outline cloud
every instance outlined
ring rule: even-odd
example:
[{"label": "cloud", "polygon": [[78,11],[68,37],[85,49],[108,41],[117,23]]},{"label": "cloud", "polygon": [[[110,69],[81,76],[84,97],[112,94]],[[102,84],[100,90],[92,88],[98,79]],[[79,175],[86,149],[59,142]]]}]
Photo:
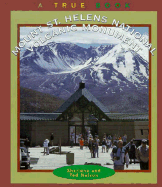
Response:
[{"label": "cloud", "polygon": [[[61,35],[51,38],[48,42],[65,42],[76,43],[91,44],[96,43],[100,44],[105,43],[111,43],[116,44],[120,42],[119,40],[114,38],[114,37],[109,36],[102,33],[90,31],[82,31],[82,29],[81,27],[77,27],[77,31],[74,32],[74,31],[67,32],[67,30],[65,27],[66,33],[62,33]],[[39,35],[32,39],[32,41],[27,44],[30,45],[35,41],[40,39],[39,38],[45,39],[45,34],[50,33],[51,36],[54,29],[57,33],[59,28],[52,28],[50,29],[46,27],[42,27],[42,32],[41,34],[37,28],[37,33],[39,33]],[[36,27],[30,28],[32,27],[26,28],[28,27],[22,27],[20,30],[20,39],[23,40],[23,38],[27,38],[27,35],[30,35],[30,31],[31,32],[36,29]],[[45,45],[46,43],[42,44],[40,45]]]}]

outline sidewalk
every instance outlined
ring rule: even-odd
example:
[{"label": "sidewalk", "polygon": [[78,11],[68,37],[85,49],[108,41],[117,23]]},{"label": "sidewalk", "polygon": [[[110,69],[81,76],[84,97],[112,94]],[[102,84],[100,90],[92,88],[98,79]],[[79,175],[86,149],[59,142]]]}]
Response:
[{"label": "sidewalk", "polygon": [[[40,153],[44,151],[44,148],[29,148],[30,155],[31,159],[32,163],[31,161],[30,169],[35,170],[53,170],[59,167],[68,166],[66,163],[66,155],[64,154],[53,154],[45,155],[42,153]],[[106,167],[114,169],[113,168],[113,162],[111,159],[110,154],[112,150],[110,149],[108,153],[102,153],[102,149],[100,145],[99,150],[99,158],[91,158],[91,155],[89,149],[84,147],[81,151],[79,146],[75,146],[72,148],[71,148],[68,146],[64,146],[60,148],[63,151],[71,151],[71,153],[74,153],[74,165],[83,165],[86,163],[84,162],[91,163],[99,163],[103,166]],[[139,162],[135,164],[130,164],[128,168],[124,168],[127,170],[140,170]],[[36,160],[38,161],[34,163],[32,160]],[[105,164],[108,163],[108,165]]]}]

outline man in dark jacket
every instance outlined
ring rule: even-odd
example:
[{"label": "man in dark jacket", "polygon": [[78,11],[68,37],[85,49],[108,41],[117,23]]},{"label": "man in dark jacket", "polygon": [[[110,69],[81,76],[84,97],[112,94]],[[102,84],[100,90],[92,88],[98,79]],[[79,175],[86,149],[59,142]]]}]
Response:
[{"label": "man in dark jacket", "polygon": [[24,144],[26,148],[28,153],[28,149],[30,146],[30,142],[28,138],[27,137],[24,143]]},{"label": "man in dark jacket", "polygon": [[137,149],[136,156],[140,163],[140,169],[143,170],[148,170],[149,168],[149,146],[147,145],[147,141],[148,140],[144,139],[143,138],[142,143]]},{"label": "man in dark jacket", "polygon": [[135,160],[136,156],[135,158],[136,152],[136,146],[133,142],[133,140],[131,140],[131,143],[129,148],[129,152],[130,164],[132,163],[132,158],[134,160],[134,164],[135,164]]},{"label": "man in dark jacket", "polygon": [[93,154],[93,158],[95,158],[96,152],[97,144],[95,140],[93,140],[92,143],[92,148]]},{"label": "man in dark jacket", "polygon": [[98,154],[99,150],[99,145],[100,139],[99,141],[98,137],[95,138],[96,147],[95,152],[95,156],[97,153],[97,159],[99,156],[99,152]]}]

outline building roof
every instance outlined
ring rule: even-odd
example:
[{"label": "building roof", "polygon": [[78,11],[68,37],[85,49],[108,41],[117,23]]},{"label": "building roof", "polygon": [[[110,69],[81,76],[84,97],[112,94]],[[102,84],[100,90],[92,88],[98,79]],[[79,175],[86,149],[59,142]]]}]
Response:
[{"label": "building roof", "polygon": [[[107,116],[113,121],[124,121],[122,120],[131,121],[148,121],[149,117],[148,118],[148,113],[133,113],[135,114],[131,113],[132,114],[128,113],[106,113]],[[56,120],[57,118],[61,113],[20,113],[20,120],[48,120],[46,121],[52,120]]]},{"label": "building roof", "polygon": [[55,114],[57,113],[20,113],[20,120],[49,120],[47,121],[51,120],[55,120],[60,114],[60,113]]},{"label": "building roof", "polygon": [[[55,113],[20,113],[20,120],[55,120],[63,113],[75,102],[77,102],[83,95],[89,102],[93,102],[110,120],[115,121],[140,121],[145,120],[143,121],[148,121],[149,117],[148,118],[148,113],[110,113],[107,108],[88,91],[85,87],[85,83],[80,82],[82,83],[79,84],[79,89],[68,99],[67,99]],[[91,117],[92,119],[92,116]]]},{"label": "building roof", "polygon": [[107,113],[106,115],[112,120],[135,120],[140,121],[138,120],[143,120],[147,121],[149,119],[148,114],[149,113]]},{"label": "building roof", "polygon": [[70,98],[65,101],[62,105],[56,112],[58,112],[62,113],[69,108],[72,103],[77,101],[81,96],[84,96],[89,102],[93,102],[102,112],[107,113],[110,111],[98,100],[89,92],[86,88],[82,89],[79,88]]}]

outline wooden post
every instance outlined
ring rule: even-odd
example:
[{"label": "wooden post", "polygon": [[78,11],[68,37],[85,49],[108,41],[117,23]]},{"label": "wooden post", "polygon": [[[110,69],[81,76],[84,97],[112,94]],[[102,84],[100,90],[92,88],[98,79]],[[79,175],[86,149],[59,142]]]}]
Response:
[{"label": "wooden post", "polygon": [[60,144],[59,142],[60,146],[60,155],[61,153],[61,137],[60,140]]},{"label": "wooden post", "polygon": [[85,138],[83,137],[84,131],[84,112],[82,112],[82,137]]}]

